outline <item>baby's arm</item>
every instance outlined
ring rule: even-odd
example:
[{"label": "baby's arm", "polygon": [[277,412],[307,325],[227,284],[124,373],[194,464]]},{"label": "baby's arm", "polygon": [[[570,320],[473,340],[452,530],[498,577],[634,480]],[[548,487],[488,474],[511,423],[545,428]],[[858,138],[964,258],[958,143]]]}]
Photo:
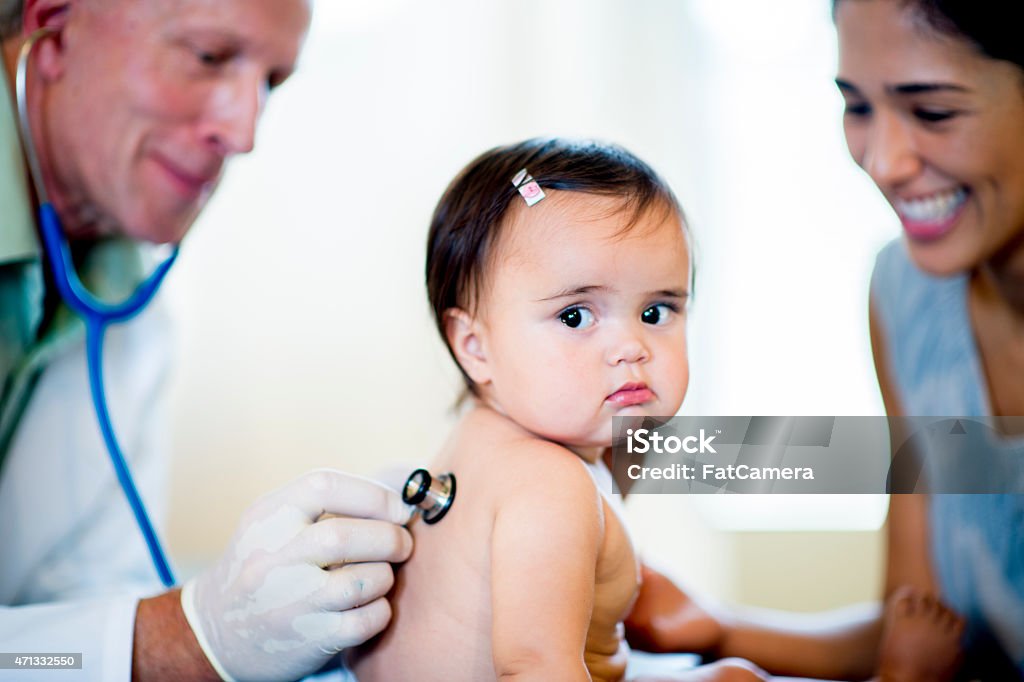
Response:
[{"label": "baby's arm", "polygon": [[494,475],[503,477],[503,497],[498,503],[491,542],[493,659],[497,676],[503,680],[591,680],[584,662],[584,648],[593,606],[596,561],[603,534],[603,511],[599,492],[582,462],[573,454],[556,445],[537,441],[517,444],[512,466]]}]

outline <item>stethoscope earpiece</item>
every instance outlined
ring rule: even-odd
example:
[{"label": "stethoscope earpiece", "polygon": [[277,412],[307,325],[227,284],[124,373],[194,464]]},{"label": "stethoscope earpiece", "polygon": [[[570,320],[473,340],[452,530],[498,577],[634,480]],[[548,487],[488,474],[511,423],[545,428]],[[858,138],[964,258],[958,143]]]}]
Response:
[{"label": "stethoscope earpiece", "polygon": [[451,507],[456,495],[456,479],[454,474],[450,472],[438,475],[435,479],[426,469],[421,468],[414,471],[408,478],[402,490],[402,499],[407,504],[416,506],[422,510],[422,517],[425,523],[430,524],[436,523],[442,519]]}]

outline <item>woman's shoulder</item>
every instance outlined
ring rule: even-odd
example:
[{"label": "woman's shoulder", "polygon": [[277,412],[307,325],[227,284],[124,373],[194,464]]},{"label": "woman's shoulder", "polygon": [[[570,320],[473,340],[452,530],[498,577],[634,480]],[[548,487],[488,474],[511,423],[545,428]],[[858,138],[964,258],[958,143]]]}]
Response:
[{"label": "woman's shoulder", "polygon": [[949,288],[963,287],[963,276],[952,276],[942,277],[929,274],[919,268],[911,258],[905,242],[901,237],[888,242],[877,254],[872,275],[872,294],[899,294],[904,299],[908,293],[915,295],[923,295]]},{"label": "woman's shoulder", "polygon": [[903,241],[898,239],[885,246],[877,256],[871,283],[871,302],[873,323],[880,325],[876,332],[884,344],[889,369],[904,410],[914,414],[974,414],[981,408],[977,397],[979,380],[974,368],[977,364],[967,300],[968,292],[966,275],[939,277],[923,272],[913,263]]},{"label": "woman's shoulder", "polygon": [[887,244],[878,254],[872,274],[870,291],[873,308],[889,334],[899,334],[903,328],[918,328],[960,323],[953,314],[961,312],[966,304],[966,278],[962,275],[943,277],[931,275],[918,268],[913,262],[902,239],[897,239]]}]

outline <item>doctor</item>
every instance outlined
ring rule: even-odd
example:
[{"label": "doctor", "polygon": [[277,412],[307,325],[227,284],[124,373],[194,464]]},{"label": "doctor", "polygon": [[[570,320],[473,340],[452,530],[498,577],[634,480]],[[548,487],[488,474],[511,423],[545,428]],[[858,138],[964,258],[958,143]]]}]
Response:
[{"label": "doctor", "polygon": [[[316,671],[335,652],[363,641],[385,627],[391,610],[383,597],[392,585],[391,563],[406,559],[412,540],[401,526],[410,514],[397,495],[369,482],[332,471],[315,471],[257,501],[245,514],[232,541],[216,564],[189,584],[183,599],[178,588],[152,596],[157,579],[147,551],[112,473],[89,399],[81,323],[59,300],[40,248],[35,217],[40,189],[27,175],[18,139],[12,87],[19,48],[38,28],[53,30],[36,45],[29,63],[27,111],[45,190],[58,213],[84,283],[102,298],[122,300],[146,274],[136,242],[178,243],[217,185],[228,158],[252,150],[256,124],[269,93],[291,74],[310,21],[309,0],[0,0],[0,361],[0,653],[84,653],[81,672],[35,671],[40,679],[218,679],[292,679]],[[115,427],[143,498],[154,512],[162,506],[167,434],[161,427],[160,392],[168,371],[168,330],[157,301],[145,314],[107,334],[105,371]],[[31,670],[13,674],[29,680]]]}]

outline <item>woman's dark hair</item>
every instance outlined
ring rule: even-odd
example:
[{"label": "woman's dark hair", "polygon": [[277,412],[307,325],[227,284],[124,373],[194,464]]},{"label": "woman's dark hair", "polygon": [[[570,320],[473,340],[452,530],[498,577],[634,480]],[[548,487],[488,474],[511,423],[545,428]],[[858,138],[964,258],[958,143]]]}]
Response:
[{"label": "woman's dark hair", "polygon": [[[946,36],[963,39],[972,44],[980,53],[993,59],[1010,62],[1024,70],[1024,4],[1017,0],[897,0],[906,8],[916,13],[926,27]],[[833,0],[833,13],[840,2],[857,0]]]},{"label": "woman's dark hair", "polygon": [[[427,243],[426,278],[428,296],[437,327],[450,352],[446,331],[445,312],[454,307],[475,312],[484,277],[493,249],[505,227],[507,215],[515,200],[523,201],[511,180],[520,170],[527,169],[544,191],[559,190],[621,198],[621,209],[627,217],[623,229],[624,234],[649,210],[657,208],[677,214],[685,226],[685,220],[677,199],[667,185],[648,165],[621,147],[593,141],[581,141],[556,138],[536,138],[512,145],[494,148],[482,154],[464,168],[446,189],[433,214]],[[476,388],[460,366],[469,391],[476,394]]]}]

